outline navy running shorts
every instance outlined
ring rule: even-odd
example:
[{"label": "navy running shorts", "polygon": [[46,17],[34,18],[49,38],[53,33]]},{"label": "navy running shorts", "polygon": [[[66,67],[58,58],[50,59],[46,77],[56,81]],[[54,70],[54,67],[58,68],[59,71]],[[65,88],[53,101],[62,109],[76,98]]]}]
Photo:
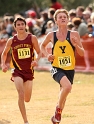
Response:
[{"label": "navy running shorts", "polygon": [[51,74],[54,80],[60,84],[60,81],[63,76],[66,76],[72,85],[73,83],[73,82],[75,70],[64,70],[60,68],[54,67],[52,67],[51,72]]}]

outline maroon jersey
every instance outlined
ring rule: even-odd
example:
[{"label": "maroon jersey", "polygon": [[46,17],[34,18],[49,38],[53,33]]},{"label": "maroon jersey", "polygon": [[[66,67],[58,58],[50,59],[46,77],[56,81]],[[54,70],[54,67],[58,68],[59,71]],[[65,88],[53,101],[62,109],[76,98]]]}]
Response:
[{"label": "maroon jersey", "polygon": [[31,68],[31,63],[34,59],[34,51],[32,41],[32,37],[31,39],[32,35],[31,34],[27,34],[29,35],[23,40],[19,40],[17,37],[17,35],[14,36],[12,42],[11,49],[12,47],[12,61],[14,68],[18,69],[19,70],[26,70]]}]

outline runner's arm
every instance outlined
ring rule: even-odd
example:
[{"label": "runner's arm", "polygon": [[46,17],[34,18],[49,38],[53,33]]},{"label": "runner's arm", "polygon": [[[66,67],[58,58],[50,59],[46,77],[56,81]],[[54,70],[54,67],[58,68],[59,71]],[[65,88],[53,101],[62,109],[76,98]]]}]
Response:
[{"label": "runner's arm", "polygon": [[41,50],[40,52],[40,48],[38,42],[38,41],[35,35],[32,35],[32,41],[34,49],[36,52],[38,56],[37,57],[35,60],[37,62],[38,62],[42,55]]},{"label": "runner's arm", "polygon": [[12,39],[13,38],[9,38],[7,42],[6,43],[5,47],[1,55],[1,63],[2,71],[5,72],[7,71],[7,66],[5,64],[7,56],[8,53],[11,47]]},{"label": "runner's arm", "polygon": [[83,46],[81,42],[79,33],[75,31],[76,32],[71,32],[71,39],[72,45],[76,48],[77,52],[80,56],[83,56],[84,54],[84,50]]},{"label": "runner's arm", "polygon": [[43,54],[47,57],[49,56],[49,54],[46,49],[46,47],[48,44],[48,43],[52,42],[52,34],[54,33],[50,33],[48,34],[47,34],[46,38],[44,40],[41,44],[41,50]]}]

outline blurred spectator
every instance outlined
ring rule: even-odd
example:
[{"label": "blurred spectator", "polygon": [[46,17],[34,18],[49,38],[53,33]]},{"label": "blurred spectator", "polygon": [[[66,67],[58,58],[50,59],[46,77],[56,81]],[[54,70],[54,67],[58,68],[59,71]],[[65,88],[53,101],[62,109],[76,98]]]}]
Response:
[{"label": "blurred spectator", "polygon": [[90,17],[92,25],[94,25],[94,11],[91,15],[91,17]]},{"label": "blurred spectator", "polygon": [[[54,14],[56,10],[54,8],[49,8],[49,10],[48,10],[48,17],[51,21],[50,22],[52,22],[53,24],[51,24],[51,26],[53,25],[53,27],[51,27],[52,31],[54,31],[57,30],[57,26],[54,20]],[[53,21],[53,22],[52,21]]]},{"label": "blurred spectator", "polygon": [[43,36],[46,32],[47,26],[47,22],[50,20],[52,20],[48,18],[48,13],[46,12],[42,12],[42,15],[43,21],[41,25],[41,33]]},{"label": "blurred spectator", "polygon": [[73,18],[76,17],[76,10],[75,9],[71,9],[69,12],[69,21],[72,21]]},{"label": "blurred spectator", "polygon": [[93,32],[93,28],[92,23],[88,23],[87,25],[88,27],[88,31],[89,37],[91,37]]},{"label": "blurred spectator", "polygon": [[74,25],[73,31],[74,30],[78,31],[81,37],[87,34],[88,32],[87,24],[83,22],[80,18],[75,17],[75,19],[74,17],[72,21]]},{"label": "blurred spectator", "polygon": [[18,18],[19,17],[24,17],[19,13],[15,13],[14,15],[14,19]]},{"label": "blurred spectator", "polygon": [[12,16],[10,13],[5,13],[3,18],[4,18]]},{"label": "blurred spectator", "polygon": [[78,31],[78,28],[81,22],[81,19],[76,17],[72,19],[72,22],[74,26],[72,30]]},{"label": "blurred spectator", "polygon": [[41,36],[41,29],[37,24],[33,24],[32,19],[31,18],[27,18],[26,21],[27,27],[27,31],[37,36],[37,37]]},{"label": "blurred spectator", "polygon": [[72,30],[74,26],[72,22],[68,22],[67,27],[68,25],[68,30]]},{"label": "blurred spectator", "polygon": [[34,19],[35,17],[36,19],[36,15],[37,16],[35,11],[34,10],[30,10],[28,13],[29,16]]},{"label": "blurred spectator", "polygon": [[48,11],[48,17],[50,20],[51,18],[54,23],[54,17],[53,17],[56,10],[53,8],[49,8]]},{"label": "blurred spectator", "polygon": [[83,19],[86,24],[90,22],[91,21],[90,18],[91,14],[90,11],[86,10],[83,12]]},{"label": "blurred spectator", "polygon": [[83,13],[85,9],[84,6],[78,6],[76,9],[76,16],[79,18],[83,19]]},{"label": "blurred spectator", "polygon": [[58,0],[51,0],[52,5],[50,7],[55,9],[55,10],[63,8],[62,4],[58,2],[56,1]]},{"label": "blurred spectator", "polygon": [[8,34],[7,33],[6,28],[8,24],[8,17],[5,18],[4,16],[3,21],[1,25],[0,35],[0,39],[5,39],[9,38]]},{"label": "blurred spectator", "polygon": [[11,37],[14,30],[13,26],[14,18],[12,17],[10,17],[8,21],[8,23],[6,27],[6,31],[9,37]]},{"label": "blurred spectator", "polygon": [[49,32],[53,31],[53,28],[55,24],[52,20],[49,20],[47,23],[47,28],[45,34],[49,33]]},{"label": "blurred spectator", "polygon": [[28,17],[32,19],[33,24],[36,24],[36,20],[37,16],[36,12],[33,10],[29,10],[27,13]]},{"label": "blurred spectator", "polygon": [[85,10],[90,11],[91,14],[93,11],[92,7],[88,6],[88,8],[87,6]]},{"label": "blurred spectator", "polygon": [[92,36],[94,36],[94,12],[92,13],[90,19],[91,17],[91,21],[93,29]]}]

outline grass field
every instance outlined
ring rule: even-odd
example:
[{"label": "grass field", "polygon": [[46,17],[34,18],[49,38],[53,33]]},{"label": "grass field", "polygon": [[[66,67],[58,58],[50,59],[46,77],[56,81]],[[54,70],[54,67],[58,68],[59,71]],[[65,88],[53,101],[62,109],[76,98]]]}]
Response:
[{"label": "grass field", "polygon": [[[94,74],[76,73],[75,75],[73,87],[71,92],[67,98],[66,105],[62,114],[62,119],[61,124],[94,124]],[[30,102],[28,103],[26,103],[27,113],[28,119],[30,124],[51,124],[50,118],[51,118],[54,112],[55,108],[58,98],[59,90],[59,86],[51,77],[50,73],[48,72],[39,72],[35,71],[35,77],[34,81],[32,97]],[[9,70],[5,75],[4,73],[0,71],[0,124],[23,124],[23,121],[21,115],[19,111],[17,100],[17,92],[15,89],[14,83],[10,81],[11,74]]]}]

